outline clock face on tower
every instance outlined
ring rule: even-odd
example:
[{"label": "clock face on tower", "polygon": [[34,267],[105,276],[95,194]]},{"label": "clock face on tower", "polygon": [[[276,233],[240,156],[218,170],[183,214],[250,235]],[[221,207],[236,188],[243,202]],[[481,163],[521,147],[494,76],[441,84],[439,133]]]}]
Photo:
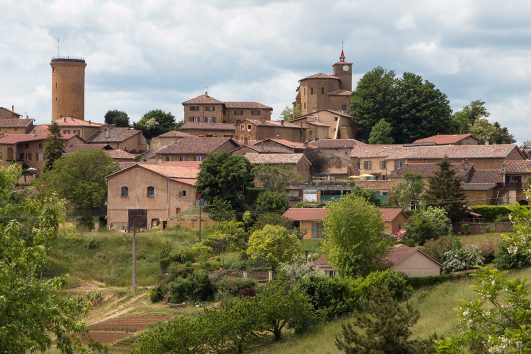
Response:
[{"label": "clock face on tower", "polygon": [[348,65],[344,65],[342,69],[343,69],[344,72],[348,72],[349,70],[349,66]]}]

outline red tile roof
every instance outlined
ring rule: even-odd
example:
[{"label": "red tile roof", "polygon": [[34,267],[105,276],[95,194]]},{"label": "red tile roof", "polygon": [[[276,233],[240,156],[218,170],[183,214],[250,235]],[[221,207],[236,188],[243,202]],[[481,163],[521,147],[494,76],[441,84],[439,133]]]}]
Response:
[{"label": "red tile roof", "polygon": [[389,253],[385,259],[384,264],[390,268],[397,266],[405,261],[414,254],[418,252],[420,254],[431,260],[440,266],[440,263],[435,260],[424,253],[417,247],[410,247],[402,245],[396,245],[392,247]]},{"label": "red tile roof", "polygon": [[229,131],[234,132],[235,130],[235,126],[234,124],[224,123],[211,123],[203,122],[205,123],[191,122],[185,122],[179,129],[180,131],[191,130],[212,130]]},{"label": "red tile roof", "polygon": [[301,159],[305,158],[303,153],[247,153],[243,156],[248,159],[251,164],[297,164]]},{"label": "red tile roof", "polygon": [[228,137],[187,137],[178,140],[176,142],[162,148],[155,153],[158,154],[190,154],[205,155],[214,151],[226,142],[232,142],[235,148],[239,146],[237,142],[233,139]]},{"label": "red tile roof", "polygon": [[331,79],[338,80],[340,79],[336,76],[331,75],[324,73],[319,73],[311,75],[299,80],[300,81],[311,79]]},{"label": "red tile roof", "polygon": [[[389,178],[403,178],[405,174],[409,173],[413,173],[420,174],[424,178],[428,178],[433,176],[439,169],[439,165],[436,163],[410,163],[394,170],[389,174]],[[456,175],[462,178],[470,172],[474,164],[452,163],[451,166],[456,173]]]},{"label": "red tile roof", "polygon": [[482,170],[476,169],[474,168],[469,175],[466,180],[467,183],[499,183],[503,182],[502,172],[500,169]]},{"label": "red tile roof", "polygon": [[379,208],[380,212],[382,213],[382,217],[385,223],[386,222],[392,222],[397,217],[404,212],[401,208]]},{"label": "red tile roof", "polygon": [[38,125],[34,125],[33,129],[33,133],[37,134],[48,133],[49,131],[49,125],[47,124],[40,124]]},{"label": "red tile roof", "polygon": [[141,130],[136,130],[131,128],[123,127],[102,127],[100,130],[85,140],[91,143],[101,143],[122,142],[138,134],[142,134]]},{"label": "red tile roof", "polygon": [[471,134],[461,134],[447,135],[441,134],[415,140],[413,143],[434,143],[438,145],[456,144],[457,143],[467,138],[471,137]]},{"label": "red tile roof", "polygon": [[54,121],[61,127],[70,126],[84,126],[99,127],[103,126],[103,124],[84,120],[71,117],[63,117],[58,119]]},{"label": "red tile roof", "polygon": [[135,155],[131,154],[128,152],[121,149],[115,149],[111,150],[105,150],[106,153],[113,159],[122,160],[126,159],[133,160],[135,159]]},{"label": "red tile roof", "polygon": [[183,105],[188,104],[223,104],[223,102],[211,97],[206,93],[186,101],[182,103]]},{"label": "red tile roof", "polygon": [[193,186],[196,184],[197,180],[196,178],[186,178],[188,179],[182,178],[171,178],[171,180],[184,184],[188,185]]},{"label": "red tile roof", "polygon": [[320,257],[313,262],[313,264],[321,268],[332,268],[327,259],[326,255],[321,255]]},{"label": "red tile roof", "polygon": [[47,138],[48,134],[44,133],[46,134],[7,134],[0,137],[0,144],[6,144],[10,145],[25,142],[29,142],[43,140]]},{"label": "red tile roof", "polygon": [[279,144],[282,145],[295,149],[305,149],[306,147],[307,146],[303,143],[299,142],[294,142],[284,139],[270,138],[258,143],[253,145],[256,146],[269,140]]},{"label": "red tile roof", "polygon": [[223,102],[226,108],[231,109],[238,109],[236,108],[245,109],[257,109],[272,110],[273,108],[262,104],[257,102],[230,102],[224,101],[226,102]]},{"label": "red tile roof", "polygon": [[326,215],[326,208],[289,208],[283,215],[284,218],[295,221],[322,221]]},{"label": "red tile roof", "polygon": [[506,161],[505,168],[505,172],[509,174],[517,174],[530,173],[531,169],[531,160],[508,160],[510,161]]},{"label": "red tile roof", "polygon": [[10,128],[27,127],[33,124],[33,119],[0,119],[0,128]]},{"label": "red tile roof", "polygon": [[193,135],[184,132],[173,130],[162,134],[156,137],[169,138],[176,138],[189,137],[193,137]]},{"label": "red tile roof", "polygon": [[65,147],[65,151],[66,153],[70,153],[75,151],[91,149],[110,149],[112,150],[108,144],[72,144]]},{"label": "red tile roof", "polygon": [[328,93],[328,95],[341,96],[350,96],[352,95],[352,91],[345,90],[341,89],[339,89]]},{"label": "red tile roof", "polygon": [[164,176],[170,178],[179,178],[184,179],[197,178],[200,168],[200,162],[193,161],[188,161],[186,162],[166,162],[162,164],[157,164],[141,163],[137,164],[142,167]]}]

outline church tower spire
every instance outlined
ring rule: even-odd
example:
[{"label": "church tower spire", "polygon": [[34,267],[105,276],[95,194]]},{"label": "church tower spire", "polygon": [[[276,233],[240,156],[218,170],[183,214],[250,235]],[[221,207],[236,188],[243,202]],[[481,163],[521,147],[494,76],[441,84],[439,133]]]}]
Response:
[{"label": "church tower spire", "polygon": [[341,49],[341,53],[339,57],[340,61],[340,62],[344,62],[346,58],[346,56],[345,56],[343,48]]}]

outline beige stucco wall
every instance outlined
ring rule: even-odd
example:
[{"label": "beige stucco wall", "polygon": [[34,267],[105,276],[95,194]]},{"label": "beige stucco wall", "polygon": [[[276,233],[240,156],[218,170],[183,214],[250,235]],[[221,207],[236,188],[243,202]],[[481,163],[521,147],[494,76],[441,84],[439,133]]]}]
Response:
[{"label": "beige stucco wall", "polygon": [[210,129],[184,129],[183,132],[196,136],[203,137],[234,137],[234,129],[228,130]]},{"label": "beige stucco wall", "polygon": [[134,135],[127,139],[121,142],[111,143],[106,143],[114,149],[121,149],[129,152],[133,151],[138,153],[139,152],[143,152],[147,151],[147,143],[145,138],[142,133]]},{"label": "beige stucco wall", "polygon": [[[44,166],[45,148],[44,140],[39,140],[41,141],[25,142],[11,145],[5,144],[0,144],[0,157],[2,165],[6,166],[14,162],[22,162],[22,160],[26,160],[31,167],[41,170]],[[20,155],[23,154],[23,157]]]},{"label": "beige stucco wall", "polygon": [[[303,235],[303,239],[310,239],[314,238],[313,231],[313,224],[321,224],[322,226],[322,222],[314,221],[300,221],[300,223],[299,230],[304,233]],[[323,236],[321,233],[321,237]]]},{"label": "beige stucco wall", "polygon": [[[235,123],[233,124],[239,123],[247,119],[260,120],[264,119],[265,120],[271,120],[271,116],[272,110],[263,109],[259,109],[260,113],[259,115],[253,115],[252,112],[255,109],[245,108],[225,108],[224,123]],[[242,115],[236,115],[234,111],[241,111]]]},{"label": "beige stucco wall", "polygon": [[[199,121],[195,120],[195,122],[208,122],[208,117],[212,117],[214,119],[213,123],[223,123],[223,116],[224,104],[184,104],[184,122],[193,122],[192,117],[198,117]],[[191,111],[189,107],[196,106],[200,109],[197,111]],[[212,111],[207,111],[206,108],[208,106],[212,106],[214,110]]]},{"label": "beige stucco wall", "polygon": [[407,223],[408,219],[406,216],[401,213],[394,220],[390,222],[384,222],[384,231],[393,234],[404,228]]},{"label": "beige stucco wall", "polygon": [[436,263],[427,257],[418,252],[416,252],[403,262],[400,264],[392,268],[392,269],[400,272],[412,277],[416,277],[436,275],[440,275],[440,266]]}]

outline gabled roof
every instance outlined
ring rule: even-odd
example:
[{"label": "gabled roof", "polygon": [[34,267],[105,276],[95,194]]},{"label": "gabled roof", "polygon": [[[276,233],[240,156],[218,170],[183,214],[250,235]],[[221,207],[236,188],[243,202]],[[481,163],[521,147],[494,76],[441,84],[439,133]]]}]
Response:
[{"label": "gabled roof", "polygon": [[200,162],[196,161],[187,161],[185,162],[177,161],[175,162],[165,162],[164,164],[136,163],[132,164],[127,167],[108,176],[108,178],[125,172],[130,170],[134,168],[143,168],[168,178],[185,179],[196,179],[200,169]]},{"label": "gabled roof", "polygon": [[37,141],[46,139],[48,136],[47,132],[44,134],[6,134],[0,137],[0,144],[5,144],[10,145],[19,143]]},{"label": "gabled roof", "polygon": [[289,208],[282,216],[287,219],[295,221],[322,221],[326,215],[326,208]]},{"label": "gabled roof", "polygon": [[360,145],[367,145],[359,140],[353,139],[321,139],[308,143],[308,145],[321,149],[352,149],[353,146]]},{"label": "gabled roof", "polygon": [[244,109],[257,109],[272,110],[273,108],[262,104],[257,102],[230,102],[224,101],[226,102],[223,102],[226,108],[233,109],[239,109],[237,108]]},{"label": "gabled roof", "polygon": [[34,125],[33,128],[32,132],[36,134],[41,134],[46,133],[46,135],[49,131],[49,125],[47,124],[37,124],[39,125]]},{"label": "gabled roof", "polygon": [[108,144],[73,144],[65,147],[65,153],[69,153],[81,150],[90,150],[97,149],[108,150],[112,150],[112,146],[111,148]]},{"label": "gabled roof", "polygon": [[429,256],[422,252],[419,248],[415,247],[410,247],[403,245],[396,245],[392,247],[389,253],[385,259],[384,264],[390,268],[397,266],[405,261],[414,254],[418,253],[429,259],[440,266],[441,264]]},{"label": "gabled roof", "polygon": [[76,126],[74,127],[82,126],[99,127],[103,126],[103,124],[90,121],[91,120],[87,121],[84,120],[71,117],[62,117],[55,120],[55,123],[61,127]]},{"label": "gabled roof", "polygon": [[364,145],[353,145],[351,153],[351,157],[365,158],[372,157],[387,157],[398,150],[404,149],[402,145],[392,144],[366,144]]},{"label": "gabled roof", "polygon": [[468,176],[465,182],[470,183],[499,183],[503,182],[502,170],[498,169],[480,170],[474,168]]},{"label": "gabled roof", "polygon": [[177,130],[173,130],[162,134],[156,137],[169,138],[175,138],[192,137],[193,135],[183,132]]},{"label": "gabled roof", "polygon": [[288,147],[292,149],[305,149],[306,147],[307,146],[303,143],[299,142],[293,142],[285,139],[270,138],[263,140],[252,145],[257,148],[265,143],[269,141]]},{"label": "gabled roof", "polygon": [[125,127],[110,127],[106,126],[108,127],[103,127],[97,132],[85,140],[91,143],[105,143],[122,142],[138,134],[142,134],[141,130],[137,130]]},{"label": "gabled roof", "polygon": [[505,173],[510,174],[519,174],[530,173],[531,169],[531,160],[510,160],[505,162]]},{"label": "gabled roof", "polygon": [[[306,159],[302,153],[294,153],[290,154],[278,153],[247,153],[243,156],[248,159],[251,164],[297,164],[300,160],[304,158]],[[311,163],[308,161],[309,165]]]},{"label": "gabled roof", "polygon": [[133,160],[135,159],[135,155],[131,154],[128,152],[121,149],[111,149],[109,150],[105,150],[106,153],[113,159],[128,159]]},{"label": "gabled roof", "polygon": [[214,151],[226,142],[231,142],[236,149],[239,145],[234,139],[227,137],[187,137],[180,139],[174,143],[164,147],[157,151],[156,154],[194,154],[199,155],[208,154]]},{"label": "gabled roof", "polygon": [[256,126],[265,126],[269,127],[286,128],[304,129],[299,125],[283,121],[261,120],[247,119],[241,122],[244,123],[250,123]]},{"label": "gabled roof", "polygon": [[223,104],[223,102],[211,97],[206,93],[201,95],[194,98],[188,100],[182,103],[183,105],[188,104]]},{"label": "gabled roof", "polygon": [[18,127],[26,128],[33,124],[33,119],[24,119],[14,118],[12,119],[0,119],[0,128],[20,128]]},{"label": "gabled roof", "polygon": [[228,131],[232,131],[232,133],[235,129],[235,125],[234,124],[226,123],[211,123],[203,122],[205,123],[197,122],[185,122],[179,129],[180,131],[187,130],[213,130]]},{"label": "gabled roof", "polygon": [[400,214],[404,214],[402,209],[400,208],[379,208],[380,212],[382,213],[382,217],[385,223],[386,222],[391,222],[397,218]]},{"label": "gabled roof", "polygon": [[328,95],[339,96],[350,96],[352,95],[352,91],[350,91],[342,89],[339,89],[328,93]]},{"label": "gabled roof", "polygon": [[[439,164],[435,163],[412,163],[406,164],[401,167],[395,169],[389,174],[389,178],[403,178],[407,173],[411,173],[420,174],[422,178],[428,178],[433,176],[439,169]],[[472,168],[473,168],[473,164],[456,163],[452,163],[451,167],[456,173],[457,177],[463,178],[470,173]]]},{"label": "gabled roof", "polygon": [[434,143],[438,145],[456,144],[457,143],[467,138],[472,137],[472,135],[470,134],[458,134],[448,135],[442,134],[440,135],[435,135],[428,137],[415,140],[413,143]]},{"label": "gabled roof", "polygon": [[1,110],[8,112],[12,115],[16,116],[21,117],[22,115],[15,112],[9,109],[4,107],[0,107],[0,111]]},{"label": "gabled roof", "polygon": [[299,80],[300,81],[311,79],[331,79],[338,80],[340,79],[336,76],[331,75],[324,73],[317,73],[312,75],[311,75]]}]

